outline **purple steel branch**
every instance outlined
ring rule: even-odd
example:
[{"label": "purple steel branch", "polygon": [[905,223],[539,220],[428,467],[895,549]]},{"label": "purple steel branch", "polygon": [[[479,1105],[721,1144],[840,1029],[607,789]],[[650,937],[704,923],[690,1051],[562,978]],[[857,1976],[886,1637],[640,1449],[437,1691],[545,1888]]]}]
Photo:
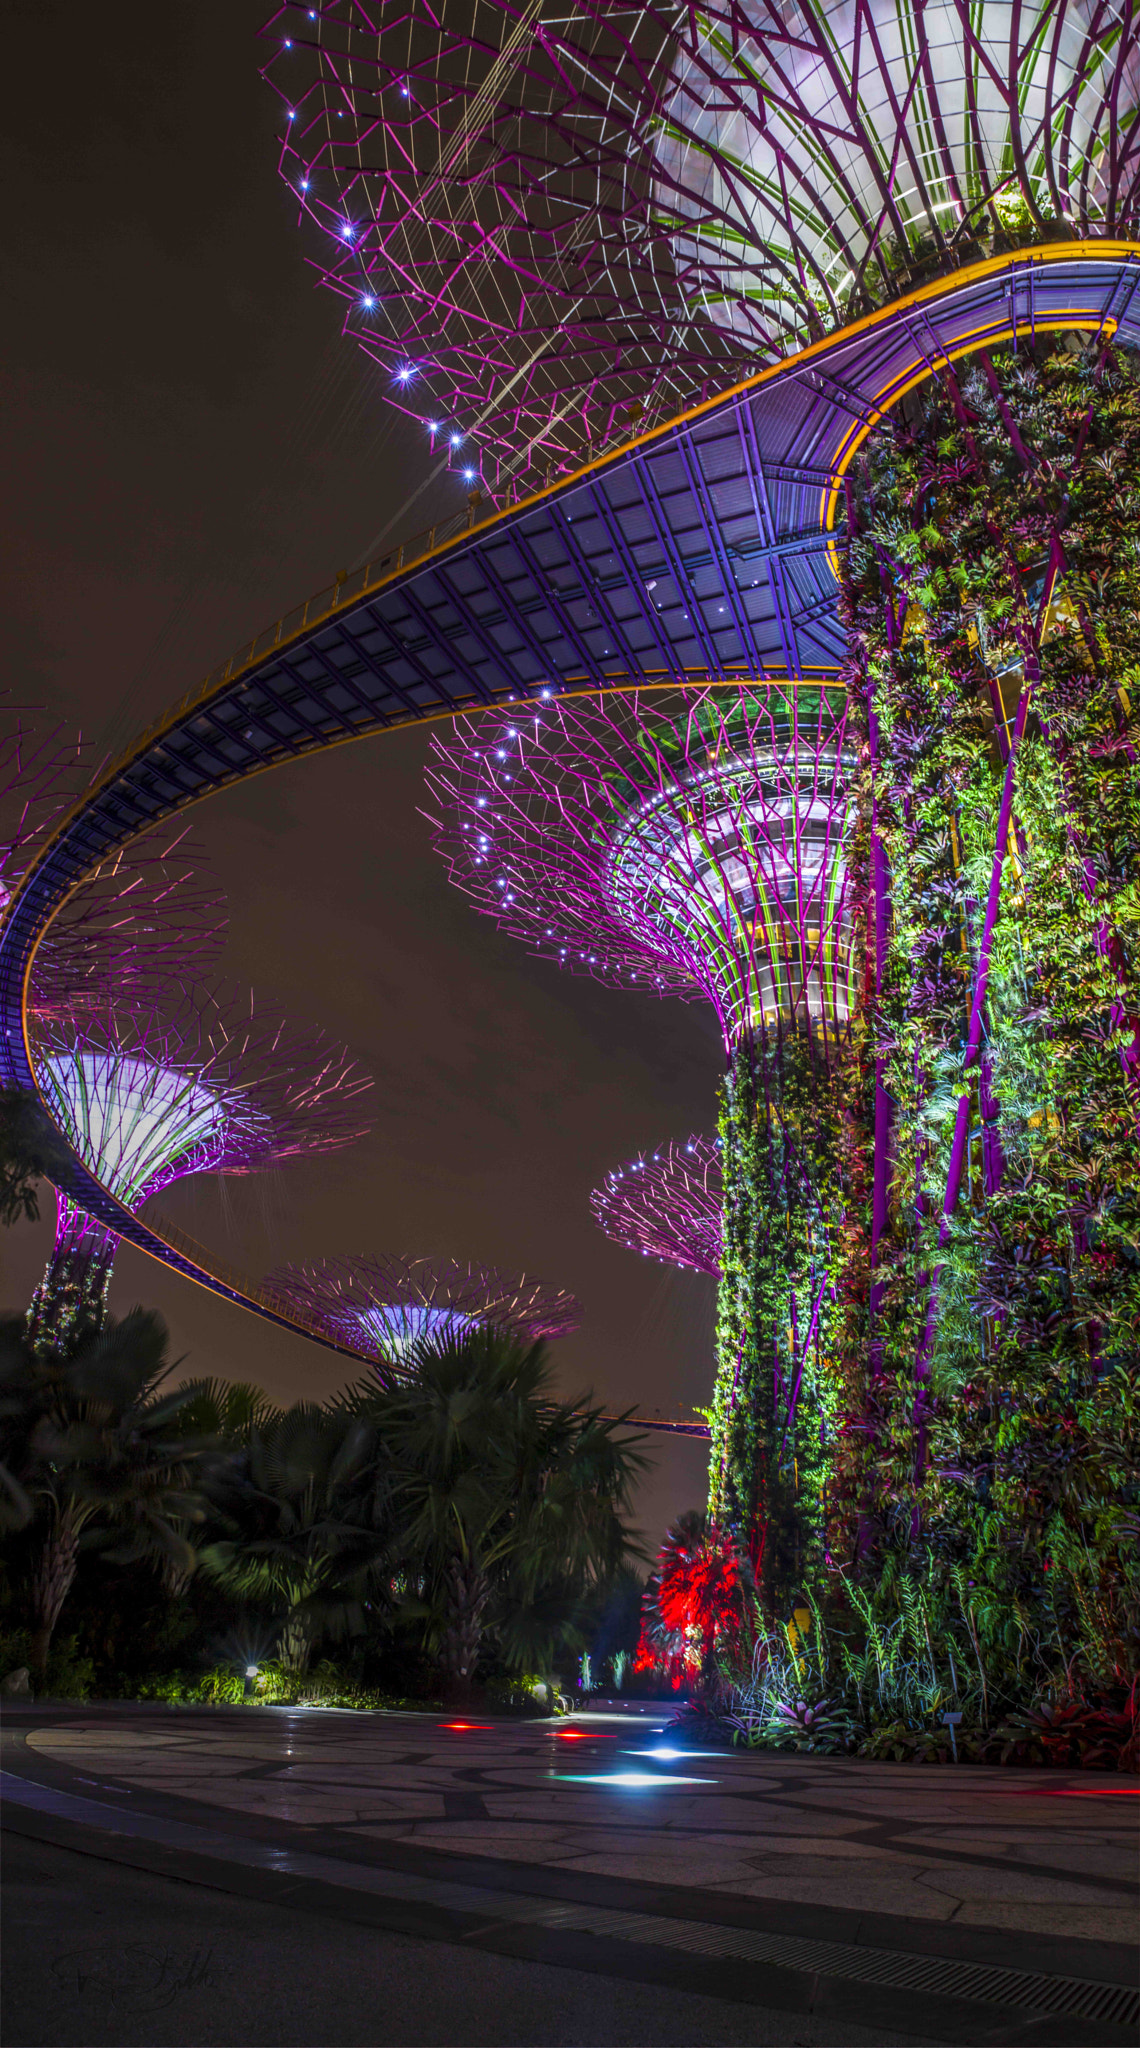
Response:
[{"label": "purple steel branch", "polygon": [[553,15],[536,0],[474,0],[460,9],[425,0],[373,7],[360,0],[295,1],[275,11],[263,33],[275,47],[265,71],[281,103],[281,169],[302,213],[320,232],[315,265],[345,304],[345,327],[384,369],[393,401],[420,423],[433,449],[495,490],[557,470],[672,413],[906,290],[922,261],[950,270],[987,252],[1014,225],[1087,237],[1133,234],[1139,214],[1136,20],[1109,0],[1028,0],[1017,9],[946,0],[815,0],[790,12],[752,0],[710,0],[698,10],[678,0],[587,0]]},{"label": "purple steel branch", "polygon": [[[70,894],[36,955],[28,996],[30,1010],[38,1016],[111,1000],[152,1003],[169,982],[206,973],[223,945],[227,924],[224,891],[184,828],[175,821],[145,834],[108,857]],[[57,728],[35,731],[22,709],[9,708],[0,738],[0,917],[53,828],[82,792],[86,779],[83,743]]]},{"label": "purple steel branch", "polygon": [[615,1242],[646,1257],[720,1277],[722,1236],[723,1182],[719,1141],[696,1133],[687,1140],[669,1142],[609,1173],[603,1185],[590,1195],[590,1207],[601,1229]]},{"label": "purple steel branch", "polygon": [[745,1030],[782,1019],[795,1028],[841,1029],[849,1004],[850,953],[844,849],[848,815],[845,698],[843,690],[756,684],[670,693],[642,691],[534,705],[462,719],[434,742],[435,764],[428,780],[441,807],[436,839],[458,883],[476,903],[537,952],[612,985],[712,1002],[729,1049]]},{"label": "purple steel branch", "polygon": [[415,1338],[458,1333],[469,1327],[496,1327],[527,1341],[564,1336],[579,1326],[581,1308],[572,1296],[521,1276],[509,1276],[490,1266],[456,1261],[374,1255],[333,1257],[307,1265],[286,1265],[268,1276],[266,1289],[343,1344],[350,1345],[382,1364],[401,1366],[401,1355]]}]

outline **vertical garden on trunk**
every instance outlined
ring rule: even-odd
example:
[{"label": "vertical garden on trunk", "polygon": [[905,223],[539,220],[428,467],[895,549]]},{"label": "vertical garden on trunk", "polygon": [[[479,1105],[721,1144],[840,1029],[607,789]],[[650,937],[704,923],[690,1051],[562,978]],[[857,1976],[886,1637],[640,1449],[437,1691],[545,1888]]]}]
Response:
[{"label": "vertical garden on trunk", "polygon": [[860,1488],[876,1502],[875,1554],[896,1564],[931,1558],[967,1567],[978,1608],[1007,1639],[1029,1631],[1080,1652],[1093,1673],[1124,1669],[1137,1620],[1137,1365],[1140,1346],[1140,989],[1140,793],[1136,696],[1140,675],[1140,388],[1135,365],[1100,340],[1065,334],[980,356],[932,378],[868,444],[848,481],[849,539],[845,596],[853,659],[877,738],[874,821],[891,874],[893,913],[871,1009],[871,1031],[891,1109],[891,1209],[874,1276]]}]

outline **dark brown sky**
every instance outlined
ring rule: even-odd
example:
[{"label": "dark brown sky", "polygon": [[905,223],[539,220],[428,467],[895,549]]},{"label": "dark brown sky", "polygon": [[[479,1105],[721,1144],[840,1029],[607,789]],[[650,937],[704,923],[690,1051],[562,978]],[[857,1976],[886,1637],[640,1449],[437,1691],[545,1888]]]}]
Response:
[{"label": "dark brown sky", "polygon": [[[339,333],[338,301],[318,290],[275,166],[274,99],[258,80],[260,7],[241,0],[89,9],[52,0],[8,0],[5,172],[3,623],[10,688],[103,743],[122,744],[251,634],[358,557],[425,474],[420,436],[386,408],[378,374]],[[584,1327],[556,1353],[567,1389],[589,1384],[609,1403],[667,1410],[707,1397],[711,1373],[711,1283],[631,1258],[595,1230],[586,1197],[607,1168],[661,1138],[711,1126],[721,1055],[711,1011],[603,990],[529,958],[449,887],[419,814],[426,735],[406,732],[305,761],[218,797],[191,815],[230,894],[229,971],[296,1014],[343,1034],[376,1075],[374,1133],[356,1150],[245,1183],[190,1182],[161,1199],[162,1210],[253,1274],[285,1259],[356,1250],[428,1252],[493,1261],[575,1290],[585,1307]],[[325,1397],[344,1379],[341,1360],[211,1298],[124,1247],[115,1270],[113,1306],[159,1306],[192,1370],[258,1379],[278,1398]],[[640,1509],[649,1535],[704,1496],[702,1445],[659,1439]],[[6,1233],[0,1294],[12,1307],[25,1304],[50,1239],[47,1222]],[[462,489],[447,479],[408,521],[418,530]]]}]

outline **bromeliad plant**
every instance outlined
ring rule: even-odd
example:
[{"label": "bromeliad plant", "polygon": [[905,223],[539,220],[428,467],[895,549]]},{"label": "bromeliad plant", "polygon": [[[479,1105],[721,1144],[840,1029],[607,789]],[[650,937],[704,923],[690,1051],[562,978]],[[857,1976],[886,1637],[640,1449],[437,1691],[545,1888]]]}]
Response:
[{"label": "bromeliad plant", "polygon": [[749,1558],[734,1536],[698,1511],[689,1511],[668,1530],[643,1600],[641,1640],[636,1668],[642,1671],[661,1666],[674,1686],[709,1678],[720,1661],[738,1661],[746,1655],[752,1639],[756,1587]]}]

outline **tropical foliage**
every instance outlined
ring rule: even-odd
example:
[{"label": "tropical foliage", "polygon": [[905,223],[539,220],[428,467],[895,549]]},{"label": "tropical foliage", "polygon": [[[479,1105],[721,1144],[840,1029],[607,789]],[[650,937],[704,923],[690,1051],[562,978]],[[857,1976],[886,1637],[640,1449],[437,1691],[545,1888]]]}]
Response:
[{"label": "tropical foliage", "polygon": [[587,1404],[558,1401],[552,1391],[549,1357],[542,1343],[528,1345],[486,1328],[413,1348],[406,1380],[388,1391],[358,1390],[363,1411],[374,1416],[387,1463],[392,1512],[399,1534],[392,1552],[405,1605],[423,1616],[450,1689],[460,1695],[472,1685],[488,1635],[517,1668],[549,1668],[560,1642],[580,1635],[579,1619],[594,1588],[612,1580],[633,1547],[624,1516],[633,1479],[644,1461],[620,1426]]},{"label": "tropical foliage", "polygon": [[[633,1546],[624,1511],[642,1459],[630,1434],[588,1404],[555,1397],[546,1352],[488,1331],[417,1348],[412,1377],[393,1390],[369,1381],[330,1403],[277,1408],[254,1386],[197,1380],[171,1390],[161,1319],[137,1311],[64,1356],[30,1341],[23,1320],[0,1326],[0,1475],[7,1536],[0,1632],[10,1664],[30,1663],[36,1682],[87,1691],[109,1664],[150,1698],[375,1698],[491,1687],[519,1699],[604,1632],[620,1636]],[[61,1613],[75,1634],[50,1649]],[[148,1641],[151,1665],[139,1664],[138,1635]]]},{"label": "tropical foliage", "polygon": [[7,1476],[4,1504],[8,1528],[23,1532],[31,1667],[42,1679],[46,1671],[53,1633],[76,1574],[81,1545],[98,1545],[117,1560],[160,1559],[191,1570],[195,1556],[184,1530],[203,1514],[196,1487],[204,1447],[176,1426],[188,1398],[186,1390],[161,1391],[173,1368],[166,1356],[167,1333],[160,1317],[137,1309],[120,1322],[110,1319],[99,1334],[85,1337],[70,1355],[39,1348],[29,1340],[23,1318],[0,1323],[0,1464]]},{"label": "tropical foliage", "polygon": [[1135,704],[1140,675],[1140,388],[1130,364],[1071,339],[976,360],[962,382],[947,372],[869,449],[853,489],[848,611],[881,744],[875,815],[892,875],[893,919],[871,1023],[894,1109],[891,1211],[871,1353],[863,1490],[876,1504],[875,1558],[969,1577],[982,1634],[1006,1654],[1027,1630],[1079,1659],[1090,1683],[1119,1682],[1135,1669],[1140,1615],[1138,1364],[1140,1360],[1140,986],[1140,801]]}]

